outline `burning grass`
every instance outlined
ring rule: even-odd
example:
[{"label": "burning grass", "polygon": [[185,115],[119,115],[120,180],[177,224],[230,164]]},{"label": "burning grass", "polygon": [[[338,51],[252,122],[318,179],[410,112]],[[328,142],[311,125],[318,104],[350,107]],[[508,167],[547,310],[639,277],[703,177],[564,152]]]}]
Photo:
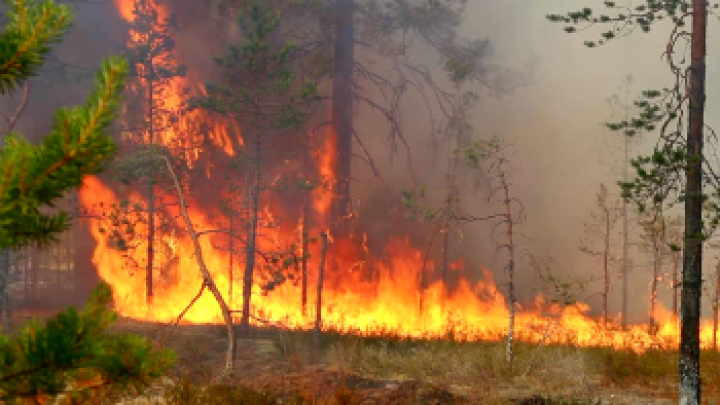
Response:
[{"label": "burning grass", "polygon": [[[641,353],[630,350],[555,344],[518,343],[513,368],[505,362],[504,342],[462,342],[450,338],[422,339],[402,337],[389,332],[378,336],[361,336],[333,331],[322,334],[318,356],[311,332],[255,328],[247,339],[240,340],[236,376],[219,384],[210,378],[223,367],[224,329],[217,325],[182,325],[174,329],[127,320],[118,327],[145,335],[178,352],[179,364],[172,376],[174,383],[165,394],[165,403],[182,404],[268,403],[321,404],[409,404],[426,403],[449,404],[629,404],[676,403],[677,369],[677,351],[663,349],[649,349]],[[702,352],[704,392],[711,403],[720,400],[720,354],[710,350]],[[250,403],[237,398],[254,398]]]}]

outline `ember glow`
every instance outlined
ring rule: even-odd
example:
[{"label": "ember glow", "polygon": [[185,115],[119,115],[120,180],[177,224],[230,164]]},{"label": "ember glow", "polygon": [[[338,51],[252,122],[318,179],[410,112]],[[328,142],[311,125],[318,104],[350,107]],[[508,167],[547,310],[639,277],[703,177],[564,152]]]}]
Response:
[{"label": "ember glow", "polygon": [[[431,274],[435,268],[431,260],[426,264],[422,248],[412,245],[408,238],[395,238],[390,241],[382,258],[368,257],[365,240],[335,239],[331,241],[328,253],[322,313],[324,328],[348,331],[360,334],[389,333],[415,337],[439,338],[451,335],[459,340],[500,340],[506,335],[508,311],[505,298],[488,270],[484,270],[481,281],[473,282],[466,276],[468,269],[459,261],[451,266],[459,282],[451,289],[440,281],[431,282],[423,292],[420,287],[421,269]],[[164,252],[156,278],[153,302],[149,306],[145,298],[145,276],[141,269],[135,275],[128,272],[128,253],[136,263],[144,262],[145,248],[122,252],[113,246],[107,232],[102,232],[98,226],[91,226],[97,246],[92,257],[101,277],[113,286],[115,307],[121,315],[142,320],[168,322],[175,320],[197,293],[202,283],[202,277],[193,254],[192,242],[186,231],[159,232],[156,250]],[[534,303],[517,309],[516,337],[524,341],[565,343],[583,346],[604,346],[642,351],[651,347],[677,347],[679,339],[678,322],[669,311],[659,307],[657,333],[651,334],[647,325],[636,325],[623,332],[614,326],[604,327],[599,320],[589,316],[589,306],[583,303],[562,307],[545,303],[541,296]],[[259,319],[293,328],[311,328],[314,320],[315,288],[308,288],[308,308],[304,312],[301,303],[301,286],[289,280],[268,291],[254,284],[252,300],[253,323],[259,324]],[[227,252],[216,246],[228,242],[225,236],[205,234],[200,240],[207,266],[220,290],[235,309],[242,307],[242,263],[236,260],[234,273],[227,270],[231,261]],[[234,155],[232,139],[241,145],[239,128],[220,124],[194,112],[190,122],[204,121],[212,144],[203,147],[214,147],[226,156]],[[266,229],[258,242],[260,251],[270,251],[297,243],[300,221]],[[81,191],[81,202],[88,208],[120,202],[120,196],[97,177],[88,177]],[[211,294],[205,292],[184,317],[183,323],[222,323],[220,311]],[[218,228],[208,217],[216,207],[206,208],[190,196],[188,201],[192,220],[198,232]],[[326,181],[332,179],[334,136],[328,136],[316,163],[318,176]],[[158,142],[170,147],[178,147],[192,130],[189,123],[181,129],[167,132]],[[330,204],[331,192],[313,197],[313,216],[325,221]],[[319,267],[319,245],[310,244],[308,285],[315,286]],[[178,79],[171,94],[163,95],[172,109],[182,104],[182,89],[189,86],[189,78]],[[115,0],[121,18],[132,20],[133,0]],[[286,218],[281,213],[282,203],[265,203],[262,217]],[[213,169],[202,148],[196,147],[191,162],[206,161],[208,177]],[[701,337],[703,347],[712,347],[712,325],[704,324]],[[318,235],[321,229],[308,229],[311,235]],[[183,229],[182,220],[177,218],[177,229]],[[228,297],[229,291],[234,291],[232,299]]]}]

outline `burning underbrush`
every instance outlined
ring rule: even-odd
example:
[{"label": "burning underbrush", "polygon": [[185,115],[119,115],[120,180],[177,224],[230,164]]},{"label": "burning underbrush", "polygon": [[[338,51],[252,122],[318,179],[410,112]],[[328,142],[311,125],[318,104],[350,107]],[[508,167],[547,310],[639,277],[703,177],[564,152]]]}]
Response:
[{"label": "burning underbrush", "polygon": [[[455,341],[500,341],[507,335],[509,310],[505,298],[489,271],[483,270],[480,280],[473,281],[461,260],[451,266],[454,287],[437,275],[433,261],[407,238],[391,238],[381,255],[367,250],[367,239],[331,241],[327,257],[321,257],[316,243],[306,258],[306,281],[301,284],[297,260],[283,273],[269,271],[272,276],[263,281],[259,275],[252,288],[251,323],[258,325],[279,325],[286,329],[308,330],[315,323],[318,271],[322,258],[325,267],[321,313],[323,330],[365,335],[439,339],[450,338]],[[192,241],[188,235],[174,230],[156,236],[165,245],[167,254],[155,276],[152,302],[148,301],[143,265],[133,273],[128,264],[144,261],[145,250],[119,250],[100,226],[90,226],[97,245],[93,258],[101,277],[113,286],[116,310],[124,317],[154,322],[173,322],[192,303],[179,322],[194,324],[222,323],[220,310],[212,295],[206,292],[194,300],[204,282],[193,253]],[[611,323],[605,324],[589,315],[589,306],[580,302],[562,306],[548,302],[539,295],[534,302],[516,306],[515,324],[517,340],[530,343],[607,347],[641,352],[648,349],[672,349],[677,347],[679,332],[677,318],[668,311],[658,310],[656,327],[636,325],[624,330]],[[224,240],[209,236],[200,240],[206,264],[219,290],[232,308],[242,308],[242,295],[243,276],[237,269],[233,272],[233,256],[217,248]],[[118,196],[98,180],[89,177],[80,199],[89,207],[96,201],[118,201]],[[281,246],[291,246],[289,239],[297,234],[279,229],[260,241],[259,250],[268,252]],[[198,232],[214,227],[201,212],[194,212],[193,219]],[[703,348],[712,347],[712,324],[703,326],[701,337]],[[267,279],[274,285],[268,289]]]},{"label": "burning underbrush", "polygon": [[[364,240],[359,243],[346,240],[333,241],[325,262],[327,266],[322,294],[323,302],[321,310],[323,330],[366,335],[440,339],[450,337],[456,341],[499,341],[507,335],[508,310],[506,300],[489,271],[484,270],[479,281],[471,281],[462,262],[457,262],[452,266],[454,289],[437,276],[433,262],[407,238],[391,238],[383,253],[377,259],[368,251]],[[137,255],[131,262],[143,262],[144,250],[129,251],[116,248],[102,228],[94,225],[91,229],[97,244],[93,258],[101,277],[113,286],[116,310],[124,317],[155,322],[173,322],[192,303],[180,322],[195,324],[222,323],[220,309],[211,294],[207,292],[194,301],[203,280],[192,251],[192,241],[187,235],[174,231],[159,235],[169,253],[157,275],[151,304],[146,297],[147,278],[128,271],[128,255]],[[648,349],[670,349],[678,347],[679,329],[676,317],[668,311],[658,310],[656,327],[636,325],[624,330],[611,323],[605,324],[589,315],[589,306],[581,302],[562,306],[538,296],[534,302],[517,306],[515,318],[516,340],[533,343],[607,347],[641,352]],[[307,282],[303,287],[297,274],[280,274],[281,279],[270,288],[259,282],[252,287],[251,322],[257,325],[280,325],[285,329],[311,330],[316,319],[315,305],[320,254],[313,252],[307,258]],[[208,237],[200,241],[207,266],[225,300],[240,309],[242,298],[236,297],[243,283],[240,271],[231,272],[232,257],[216,247],[222,241]],[[97,180],[90,178],[80,198],[89,206],[99,198],[108,201],[118,200],[114,193]],[[269,252],[283,244],[281,231],[272,237],[263,239],[259,248]],[[712,325],[708,324],[702,327],[701,340],[704,348],[712,347]],[[213,228],[201,213],[194,213],[197,230]],[[422,277],[430,280],[422,289]]]}]

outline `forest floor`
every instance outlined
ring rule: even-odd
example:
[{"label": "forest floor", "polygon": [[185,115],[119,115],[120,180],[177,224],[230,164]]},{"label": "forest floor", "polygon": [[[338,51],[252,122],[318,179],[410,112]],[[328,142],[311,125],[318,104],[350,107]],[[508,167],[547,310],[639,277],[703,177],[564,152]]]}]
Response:
[{"label": "forest floor", "polygon": [[[642,354],[601,348],[583,348],[557,345],[517,344],[512,370],[505,360],[505,348],[502,342],[457,343],[450,339],[429,341],[404,339],[393,335],[370,337],[323,333],[318,354],[311,332],[254,328],[247,338],[239,339],[236,368],[232,379],[212,380],[223,370],[227,333],[222,325],[191,325],[167,326],[122,319],[116,327],[116,332],[130,332],[149,337],[159,345],[176,350],[178,362],[171,375],[154,384],[145,397],[122,401],[123,404],[276,404],[639,404],[677,404],[677,351],[649,350]],[[703,392],[706,403],[720,403],[720,352],[702,352]]]}]

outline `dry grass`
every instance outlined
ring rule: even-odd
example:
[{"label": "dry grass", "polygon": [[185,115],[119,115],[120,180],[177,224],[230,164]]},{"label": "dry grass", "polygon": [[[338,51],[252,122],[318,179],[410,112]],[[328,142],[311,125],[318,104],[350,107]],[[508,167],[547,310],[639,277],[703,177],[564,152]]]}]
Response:
[{"label": "dry grass", "polygon": [[[652,349],[642,354],[599,348],[582,348],[558,345],[541,346],[519,343],[515,349],[516,359],[512,369],[505,360],[504,344],[500,342],[457,342],[450,340],[410,340],[389,334],[379,337],[367,337],[330,333],[323,334],[319,354],[315,348],[313,337],[309,332],[256,329],[251,338],[239,341],[238,363],[234,378],[220,383],[211,379],[222,368],[225,342],[222,327],[210,326],[181,326],[170,331],[130,322],[122,326],[149,337],[178,352],[179,364],[172,377],[175,383],[165,394],[162,402],[176,404],[251,404],[470,404],[656,404],[676,402],[677,370],[677,352]],[[710,403],[720,402],[720,353],[703,351],[704,394]]]}]

